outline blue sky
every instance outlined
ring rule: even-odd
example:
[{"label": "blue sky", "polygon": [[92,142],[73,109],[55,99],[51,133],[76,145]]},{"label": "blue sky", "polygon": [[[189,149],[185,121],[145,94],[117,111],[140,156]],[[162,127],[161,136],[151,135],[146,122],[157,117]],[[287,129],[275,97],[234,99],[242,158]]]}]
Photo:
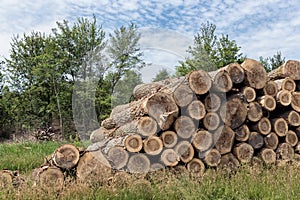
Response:
[{"label": "blue sky", "polygon": [[0,7],[0,57],[6,57],[9,55],[10,41],[13,34],[18,34],[29,33],[34,30],[49,33],[55,25],[56,21],[68,20],[72,22],[78,17],[90,17],[95,14],[99,23],[102,24],[104,29],[108,32],[121,25],[126,25],[131,21],[135,23],[139,27],[142,34],[141,43],[142,48],[145,52],[145,59],[150,62],[162,67],[172,68],[176,62],[186,56],[185,50],[193,43],[193,36],[199,29],[202,23],[209,21],[217,25],[217,34],[228,34],[230,39],[236,40],[237,44],[242,47],[241,51],[248,57],[256,59],[260,56],[271,56],[280,50],[287,59],[294,59],[299,60],[300,44],[300,0],[250,0],[246,1],[238,0],[168,0],[170,1],[146,0],[141,1],[135,0],[80,0],[76,1],[68,0],[45,0],[41,1],[27,0],[25,1],[15,0],[1,2]]}]

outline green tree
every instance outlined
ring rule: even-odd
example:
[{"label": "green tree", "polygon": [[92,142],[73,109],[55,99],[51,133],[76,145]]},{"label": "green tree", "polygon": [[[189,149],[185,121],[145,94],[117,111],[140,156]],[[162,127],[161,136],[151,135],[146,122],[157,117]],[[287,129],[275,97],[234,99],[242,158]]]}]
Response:
[{"label": "green tree", "polygon": [[228,64],[234,62],[241,62],[243,59],[242,53],[239,52],[241,48],[237,45],[235,40],[230,40],[228,35],[223,35],[219,38],[215,33],[216,25],[209,22],[201,24],[200,30],[194,37],[194,45],[189,47],[187,51],[191,56],[186,58],[185,62],[180,62],[180,65],[176,67],[176,75],[180,76],[184,75],[193,70],[202,69],[208,71],[215,70]]},{"label": "green tree", "polygon": [[285,63],[285,57],[283,57],[281,52],[279,51],[277,51],[272,57],[270,56],[266,58],[265,58],[261,56],[259,57],[259,61],[262,63],[265,68],[267,72],[269,72],[277,68],[283,64]]},{"label": "green tree", "polygon": [[170,75],[168,71],[166,71],[168,70],[164,68],[160,70],[159,71],[156,75],[152,80],[152,82],[160,81],[166,79],[170,77]]}]

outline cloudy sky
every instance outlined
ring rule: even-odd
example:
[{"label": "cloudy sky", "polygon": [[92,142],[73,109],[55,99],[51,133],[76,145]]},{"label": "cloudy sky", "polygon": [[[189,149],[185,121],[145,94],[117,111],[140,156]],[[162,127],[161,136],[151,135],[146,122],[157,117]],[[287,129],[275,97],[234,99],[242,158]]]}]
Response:
[{"label": "cloudy sky", "polygon": [[237,44],[242,47],[242,52],[249,57],[256,59],[260,56],[272,56],[279,50],[288,59],[300,59],[300,0],[294,0],[223,0],[168,0],[164,1],[158,0],[76,0],[11,0],[0,2],[0,57],[8,57],[11,37],[15,34],[29,33],[34,30],[49,33],[57,21],[67,20],[72,22],[79,17],[90,17],[95,14],[99,23],[103,25],[104,29],[108,32],[119,26],[133,22],[139,27],[142,34],[141,46],[144,51],[147,61],[161,67],[166,67],[171,69],[176,62],[186,56],[185,50],[193,43],[193,36],[199,29],[202,23],[209,21],[217,25],[217,34],[228,34],[230,39],[236,40]]}]

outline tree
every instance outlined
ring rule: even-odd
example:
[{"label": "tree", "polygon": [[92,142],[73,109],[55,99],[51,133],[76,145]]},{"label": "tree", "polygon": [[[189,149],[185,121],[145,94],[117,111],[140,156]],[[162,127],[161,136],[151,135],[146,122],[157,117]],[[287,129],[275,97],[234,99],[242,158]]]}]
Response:
[{"label": "tree", "polygon": [[187,51],[191,56],[186,58],[185,62],[180,62],[180,66],[176,66],[176,75],[180,76],[184,75],[193,70],[202,69],[208,71],[215,70],[228,64],[234,62],[242,62],[243,58],[241,53],[239,52],[241,48],[236,44],[235,40],[230,40],[228,35],[223,35],[223,33],[219,39],[215,33],[216,27],[217,26],[209,22],[202,24],[200,28],[200,32],[194,36],[194,45],[189,47]]},{"label": "tree", "polygon": [[266,58],[265,58],[261,56],[259,57],[259,61],[262,63],[265,68],[267,72],[269,72],[277,68],[285,63],[285,57],[282,57],[282,55],[280,51],[277,51],[276,54],[274,54],[271,58],[270,56]]},{"label": "tree", "polygon": [[159,71],[156,75],[152,80],[152,82],[160,81],[166,79],[170,77],[170,75],[168,71],[166,71],[168,70],[164,68],[160,70]]}]

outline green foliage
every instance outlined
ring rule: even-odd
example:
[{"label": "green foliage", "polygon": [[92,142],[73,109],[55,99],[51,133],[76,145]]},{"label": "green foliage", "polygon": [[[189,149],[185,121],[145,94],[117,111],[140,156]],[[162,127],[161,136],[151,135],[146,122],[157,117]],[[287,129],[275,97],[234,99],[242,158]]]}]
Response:
[{"label": "green foliage", "polygon": [[164,68],[160,70],[159,71],[156,75],[152,80],[152,82],[160,81],[166,79],[170,77],[170,75],[168,71],[166,71],[168,70]]},{"label": "green foliage", "polygon": [[259,57],[259,61],[262,63],[265,68],[267,72],[269,72],[277,68],[283,64],[285,63],[285,56],[284,58],[279,50],[278,52],[271,57],[270,56],[266,58],[265,58],[261,56]]},{"label": "green foliage", "polygon": [[241,48],[237,45],[235,40],[230,40],[228,35],[224,35],[222,34],[219,38],[215,33],[216,27],[217,26],[209,22],[202,24],[200,28],[200,32],[194,36],[194,45],[189,47],[187,51],[192,56],[187,58],[184,62],[180,62],[180,65],[176,67],[176,75],[180,76],[185,75],[189,72],[195,70],[200,69],[208,71],[212,71],[224,66],[230,63],[235,62],[242,62],[243,58],[242,53],[239,52]]}]

